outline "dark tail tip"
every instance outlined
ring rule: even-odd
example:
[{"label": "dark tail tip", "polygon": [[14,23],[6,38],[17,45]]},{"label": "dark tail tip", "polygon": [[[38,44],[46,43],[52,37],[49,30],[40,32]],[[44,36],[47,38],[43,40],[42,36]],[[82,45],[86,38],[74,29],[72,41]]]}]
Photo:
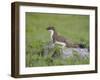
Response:
[{"label": "dark tail tip", "polygon": [[80,49],[81,48],[85,48],[85,45],[83,44],[79,44]]},{"label": "dark tail tip", "polygon": [[79,44],[79,48],[85,48],[89,49],[87,50],[90,51],[89,45],[87,48],[86,46],[85,44]]}]

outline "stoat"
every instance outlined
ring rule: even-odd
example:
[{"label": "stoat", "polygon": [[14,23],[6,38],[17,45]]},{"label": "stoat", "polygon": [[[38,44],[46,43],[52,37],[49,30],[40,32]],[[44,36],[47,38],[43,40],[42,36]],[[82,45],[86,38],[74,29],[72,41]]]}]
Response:
[{"label": "stoat", "polygon": [[70,41],[64,37],[59,35],[58,34],[55,29],[54,27],[50,26],[46,29],[50,32],[51,36],[51,40],[52,40],[54,44],[58,44],[62,45],[62,49],[63,47],[74,48],[84,48],[84,45],[82,44],[74,44]]}]

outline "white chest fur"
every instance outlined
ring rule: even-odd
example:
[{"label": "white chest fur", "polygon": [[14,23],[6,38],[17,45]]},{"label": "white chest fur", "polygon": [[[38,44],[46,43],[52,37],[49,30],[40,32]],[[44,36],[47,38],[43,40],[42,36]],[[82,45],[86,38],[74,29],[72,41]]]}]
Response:
[{"label": "white chest fur", "polygon": [[[54,43],[57,44],[62,45],[62,48],[66,46],[66,43],[57,41]],[[53,30],[49,30],[51,38],[52,41],[53,39],[54,31]]]},{"label": "white chest fur", "polygon": [[53,30],[49,30],[51,38],[52,41],[53,39],[53,37],[52,37],[54,33],[54,31]]}]

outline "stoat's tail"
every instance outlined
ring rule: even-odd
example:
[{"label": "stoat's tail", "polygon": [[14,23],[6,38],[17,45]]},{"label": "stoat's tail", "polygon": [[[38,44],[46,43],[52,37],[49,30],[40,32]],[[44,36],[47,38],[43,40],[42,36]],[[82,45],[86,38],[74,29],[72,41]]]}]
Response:
[{"label": "stoat's tail", "polygon": [[66,47],[73,48],[85,48],[86,47],[85,44],[80,44],[82,43],[78,44],[67,44]]},{"label": "stoat's tail", "polygon": [[80,48],[85,48],[85,44],[81,44],[80,42],[79,47]]},{"label": "stoat's tail", "polygon": [[87,48],[85,45],[86,44],[79,44],[79,48],[85,48],[89,49],[87,50],[90,51],[89,45]]}]

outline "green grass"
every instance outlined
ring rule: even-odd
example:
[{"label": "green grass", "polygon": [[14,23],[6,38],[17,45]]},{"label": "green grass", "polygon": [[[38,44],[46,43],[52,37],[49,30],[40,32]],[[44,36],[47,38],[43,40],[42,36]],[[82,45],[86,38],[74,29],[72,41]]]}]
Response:
[{"label": "green grass", "polygon": [[41,48],[37,47],[37,51],[33,51],[33,48],[29,50],[31,51],[28,53],[27,51],[26,58],[26,66],[28,67],[32,67],[35,66],[33,67],[42,66],[50,66],[65,65],[74,65],[85,64],[89,64],[89,58],[87,55],[86,59],[84,56],[83,58],[81,57],[80,56],[77,52],[73,51],[73,55],[69,56],[70,57],[63,58],[61,54],[63,53],[59,50],[62,50],[57,46],[54,47],[56,48],[50,48],[46,50],[48,50],[48,54],[45,56],[43,53],[44,49],[41,50]]},{"label": "green grass", "polygon": [[[50,35],[48,31],[45,29],[49,26],[47,25],[53,25],[56,29],[57,32],[61,35],[62,35],[67,38],[76,43],[80,43],[80,42],[84,43],[87,48],[89,45],[89,16],[79,15],[73,15],[51,14],[35,13],[27,12],[26,15],[26,67],[42,66],[46,66],[63,65],[67,65],[84,64],[89,64],[89,58],[87,59],[80,59],[80,57],[79,56],[75,56],[75,55],[65,59],[62,59],[62,57],[60,57],[61,52],[59,48],[57,46],[53,49],[47,49],[47,51],[48,55],[46,57],[44,54],[45,52],[44,47],[47,46],[50,40]],[[55,54],[57,54],[56,56],[58,57],[54,58],[51,56]],[[75,59],[77,60],[74,60]]]}]

